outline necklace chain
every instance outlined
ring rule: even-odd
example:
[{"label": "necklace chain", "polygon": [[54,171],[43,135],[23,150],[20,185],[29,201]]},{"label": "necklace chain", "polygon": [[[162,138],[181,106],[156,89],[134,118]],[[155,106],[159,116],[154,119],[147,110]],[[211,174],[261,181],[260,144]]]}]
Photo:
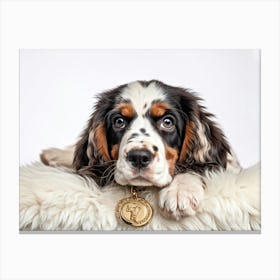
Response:
[{"label": "necklace chain", "polygon": [[133,199],[137,199],[137,191],[136,190],[132,185],[130,191],[132,195],[132,197]]}]

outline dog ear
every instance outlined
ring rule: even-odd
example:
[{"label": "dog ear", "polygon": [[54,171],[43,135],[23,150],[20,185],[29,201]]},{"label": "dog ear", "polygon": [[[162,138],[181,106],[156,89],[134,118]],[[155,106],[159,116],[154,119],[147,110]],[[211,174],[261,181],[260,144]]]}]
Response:
[{"label": "dog ear", "polygon": [[83,132],[80,139],[77,143],[75,149],[73,162],[73,166],[76,171],[81,175],[90,177],[94,179],[98,185],[103,186],[107,184],[113,180],[113,177],[111,173],[105,174],[106,170],[110,171],[110,165],[113,168],[111,159],[109,155],[107,142],[106,127],[104,121],[100,122],[96,122],[97,113],[92,116],[93,117],[89,120],[87,128]]},{"label": "dog ear", "polygon": [[99,122],[99,123],[95,121],[96,117],[94,114],[90,120],[89,120],[87,128],[83,132],[80,139],[77,143],[75,149],[74,156],[73,165],[76,170],[79,170],[83,168],[88,166],[92,166],[100,164],[110,160],[107,143],[106,127],[104,122]]},{"label": "dog ear", "polygon": [[201,106],[199,103],[201,99],[185,90],[183,95],[181,91],[181,101],[182,107],[185,117],[185,129],[183,142],[178,162],[195,171],[202,172],[206,169],[226,168],[227,164],[227,157],[230,153],[230,147],[222,131],[213,120],[214,116],[206,111],[205,107]]},{"label": "dog ear", "polygon": [[106,177],[106,173],[112,165],[112,160],[108,148],[106,123],[106,116],[114,107],[116,97],[120,91],[125,85],[123,85],[115,89],[103,93],[98,97],[98,101],[94,108],[94,112],[91,116],[86,127],[80,136],[80,140],[76,143],[73,162],[73,167],[79,174],[92,177],[100,185],[105,185],[112,181],[113,177],[111,173]]}]

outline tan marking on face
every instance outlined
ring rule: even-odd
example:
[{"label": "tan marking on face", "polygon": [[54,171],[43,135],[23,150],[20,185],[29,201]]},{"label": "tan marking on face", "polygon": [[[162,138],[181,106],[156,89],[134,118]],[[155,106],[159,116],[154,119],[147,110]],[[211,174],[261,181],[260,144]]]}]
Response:
[{"label": "tan marking on face", "polygon": [[119,145],[118,144],[114,144],[116,145],[113,145],[111,151],[111,155],[114,160],[117,160],[118,158],[119,149]]},{"label": "tan marking on face", "polygon": [[128,103],[122,103],[117,106],[117,107],[120,111],[121,114],[125,117],[132,118],[134,115],[135,114],[134,109],[132,105]]},{"label": "tan marking on face", "polygon": [[193,140],[195,135],[194,131],[195,125],[191,120],[186,126],[186,130],[184,139],[181,150],[179,160],[179,162],[184,162],[186,159],[188,151],[189,152],[190,152]]},{"label": "tan marking on face", "polygon": [[95,130],[94,135],[95,140],[98,151],[102,156],[104,160],[110,160],[110,156],[108,151],[107,142],[106,131],[105,124],[104,123],[100,123]]},{"label": "tan marking on face", "polygon": [[151,106],[150,112],[152,117],[160,117],[164,115],[166,111],[169,107],[169,105],[167,103],[163,102],[158,102],[160,103],[156,103]]},{"label": "tan marking on face", "polygon": [[175,171],[175,167],[178,157],[178,150],[170,147],[166,145],[165,146],[165,153],[166,159],[168,163],[169,167],[169,171],[171,175],[173,175]]}]

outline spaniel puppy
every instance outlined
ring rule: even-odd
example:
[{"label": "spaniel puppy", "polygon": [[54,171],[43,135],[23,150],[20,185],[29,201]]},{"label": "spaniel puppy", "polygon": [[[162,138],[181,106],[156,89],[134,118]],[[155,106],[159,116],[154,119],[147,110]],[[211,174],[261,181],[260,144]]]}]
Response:
[{"label": "spaniel puppy", "polygon": [[159,187],[159,206],[165,216],[177,219],[187,215],[194,215],[198,206],[203,199],[205,186],[204,177],[210,173],[229,169],[239,173],[240,167],[222,131],[213,120],[213,116],[200,103],[201,99],[191,92],[183,88],[170,86],[156,80],[150,81],[138,81],[120,86],[101,94],[85,129],[82,133],[79,141],[71,148],[67,150],[51,149],[43,151],[41,158],[44,163],[51,165],[57,165],[72,166],[78,174],[90,176],[102,187],[113,182],[123,186]]}]

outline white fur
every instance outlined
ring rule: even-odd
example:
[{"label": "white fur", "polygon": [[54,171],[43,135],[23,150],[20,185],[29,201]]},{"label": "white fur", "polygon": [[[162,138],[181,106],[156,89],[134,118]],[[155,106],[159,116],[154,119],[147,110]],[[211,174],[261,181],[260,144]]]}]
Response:
[{"label": "white fur", "polygon": [[165,218],[160,213],[158,205],[158,197],[160,189],[149,186],[138,194],[150,202],[154,210],[154,215],[151,223],[141,228],[134,228],[118,221],[115,216],[115,208],[118,201],[131,195],[129,189],[118,185],[113,185],[99,189],[93,180],[83,178],[66,169],[50,167],[38,162],[31,165],[20,168],[20,230],[87,230],[131,230],[135,231],[150,230],[251,230],[260,230],[260,164],[256,165],[237,174],[229,172],[216,173],[206,177],[206,188],[203,199],[196,211],[195,215],[182,218],[178,221]]},{"label": "white fur", "polygon": [[[126,100],[130,100],[137,114],[140,115],[146,112],[151,106],[153,101],[157,100],[159,101],[163,101],[165,100],[165,96],[161,88],[157,86],[155,82],[150,83],[147,87],[143,87],[138,81],[130,83],[123,90],[121,94],[121,97]],[[147,106],[146,109],[143,113],[143,109],[146,102]]]}]

